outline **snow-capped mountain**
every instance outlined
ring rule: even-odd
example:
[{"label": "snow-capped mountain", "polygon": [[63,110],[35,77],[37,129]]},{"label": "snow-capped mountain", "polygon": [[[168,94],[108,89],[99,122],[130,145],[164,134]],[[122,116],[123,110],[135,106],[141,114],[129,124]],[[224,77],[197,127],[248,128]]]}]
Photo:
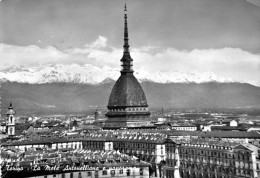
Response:
[{"label": "snow-capped mountain", "polygon": [[[0,81],[6,81],[24,83],[37,84],[59,82],[71,83],[94,84],[98,84],[102,82],[109,82],[112,80],[116,80],[120,75],[119,69],[112,68],[106,67],[99,67],[88,64],[81,65],[77,64],[67,65],[55,64],[57,65],[48,65],[33,67],[13,66],[7,69],[0,71]],[[140,82],[145,81],[150,81],[158,83],[191,83],[218,82],[223,83],[236,82],[232,79],[228,78],[224,78],[215,74],[211,72],[199,73],[200,72],[190,73],[183,73],[176,71],[165,71],[167,72],[158,71],[151,73],[147,71],[143,68],[139,69],[136,69],[134,74]]]},{"label": "snow-capped mountain", "polygon": [[14,66],[4,71],[0,72],[0,80],[15,82],[24,83],[36,84],[49,83],[57,82],[74,83],[80,83],[97,84],[103,81],[107,78],[115,79],[119,76],[119,72],[116,70],[107,67],[101,68],[96,67],[88,64],[82,65],[75,64],[69,65],[61,65],[58,64],[54,65],[48,65],[28,68],[20,66]]}]

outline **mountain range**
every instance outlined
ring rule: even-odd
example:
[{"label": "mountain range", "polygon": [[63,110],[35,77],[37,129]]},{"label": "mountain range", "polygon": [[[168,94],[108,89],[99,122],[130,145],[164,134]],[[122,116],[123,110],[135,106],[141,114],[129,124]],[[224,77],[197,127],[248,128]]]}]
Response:
[{"label": "mountain range", "polygon": [[[28,114],[45,113],[43,114],[58,113],[83,112],[90,110],[94,110],[97,106],[102,109],[106,109],[106,107],[110,93],[114,84],[113,80],[106,80],[108,81],[96,85],[90,84],[66,83],[52,83],[34,84],[11,82],[3,82],[1,86],[2,108],[2,114],[6,113],[9,103],[11,101],[18,114]],[[260,108],[260,88],[249,84],[237,83],[219,83],[215,82],[203,83],[157,83],[149,81],[143,81],[141,84],[145,92],[147,99],[150,108],[229,108]]]},{"label": "mountain range", "polygon": [[[21,113],[41,113],[82,112],[98,107],[105,109],[113,86],[120,74],[119,69],[115,69],[107,67],[99,67],[88,64],[82,65],[77,64],[67,65],[56,64],[52,65],[32,67],[20,66],[13,66],[0,71],[2,110],[2,114],[6,112],[9,102],[12,102],[15,108]],[[150,108],[249,108],[260,108],[260,87],[254,86],[246,83],[242,83],[221,77],[209,72],[205,73],[183,73],[176,71],[167,72],[157,71],[151,74],[142,69],[138,69],[134,73],[140,82],[145,92]]]},{"label": "mountain range", "polygon": [[[119,69],[112,68],[106,67],[100,67],[94,66],[90,64],[86,64],[82,65],[76,64],[68,65],[57,64],[53,65],[48,65],[33,67],[17,66],[13,66],[4,70],[0,71],[0,81],[6,81],[23,83],[38,84],[58,82],[65,83],[94,84],[98,84],[104,81],[111,80],[117,80],[120,74]],[[149,81],[157,83],[194,83],[217,82],[224,83],[237,82],[232,79],[228,78],[224,78],[215,74],[211,72],[207,72],[201,73],[197,72],[191,73],[184,73],[176,71],[163,71],[147,72],[144,68],[140,68],[135,70],[135,75],[139,80],[140,82],[145,81]]]}]

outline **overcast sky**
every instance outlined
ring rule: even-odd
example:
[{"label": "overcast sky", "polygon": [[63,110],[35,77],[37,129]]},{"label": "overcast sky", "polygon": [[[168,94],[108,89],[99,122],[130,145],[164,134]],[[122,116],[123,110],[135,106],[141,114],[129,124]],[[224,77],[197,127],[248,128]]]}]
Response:
[{"label": "overcast sky", "polygon": [[0,46],[1,58],[0,71],[12,65],[40,65],[56,63],[69,64],[77,63],[81,64],[88,63],[98,66],[119,67],[119,61],[122,55],[123,35],[123,11],[124,3],[127,2],[128,11],[129,41],[135,68],[144,68],[151,73],[155,70],[166,71],[172,70],[183,72],[212,72],[222,77],[230,78],[260,86],[260,5],[259,0],[133,0],[121,0],[1,0],[0,5]]}]

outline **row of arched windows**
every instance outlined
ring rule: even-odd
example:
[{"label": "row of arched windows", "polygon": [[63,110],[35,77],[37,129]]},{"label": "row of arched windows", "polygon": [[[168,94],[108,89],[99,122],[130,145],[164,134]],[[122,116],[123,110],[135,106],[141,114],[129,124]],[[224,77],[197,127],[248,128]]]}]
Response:
[{"label": "row of arched windows", "polygon": [[137,107],[139,108],[133,108],[119,109],[111,109],[110,111],[116,112],[127,111],[148,111],[148,108],[141,108]]}]

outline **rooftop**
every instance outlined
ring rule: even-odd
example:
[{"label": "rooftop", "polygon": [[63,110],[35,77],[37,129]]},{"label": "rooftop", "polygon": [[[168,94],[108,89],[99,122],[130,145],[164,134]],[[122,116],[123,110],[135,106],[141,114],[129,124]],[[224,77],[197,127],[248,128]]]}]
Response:
[{"label": "rooftop", "polygon": [[211,137],[220,138],[255,138],[260,139],[260,134],[257,132],[235,131],[210,131],[206,132],[202,131],[172,131],[168,133],[170,137],[171,136],[195,136],[205,138]]}]

